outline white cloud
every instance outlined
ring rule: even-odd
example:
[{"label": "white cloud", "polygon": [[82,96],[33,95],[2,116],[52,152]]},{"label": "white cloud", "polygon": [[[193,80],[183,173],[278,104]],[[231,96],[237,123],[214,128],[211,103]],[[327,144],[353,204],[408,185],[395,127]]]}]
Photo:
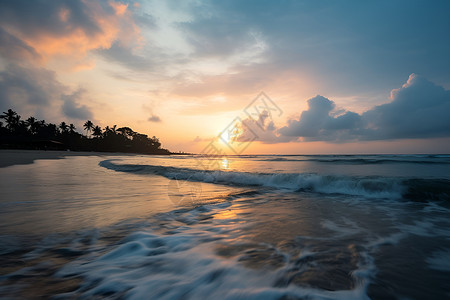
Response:
[{"label": "white cloud", "polygon": [[360,115],[354,112],[347,111],[336,114],[334,102],[322,96],[316,96],[308,101],[308,110],[302,112],[299,119],[292,119],[288,121],[288,125],[279,129],[278,133],[283,136],[298,137],[306,141],[334,141],[338,142],[362,140],[379,140],[417,138],[450,137],[450,91],[427,80],[415,74],[411,74],[407,82],[402,87],[391,92],[391,102],[382,105],[376,106]]}]

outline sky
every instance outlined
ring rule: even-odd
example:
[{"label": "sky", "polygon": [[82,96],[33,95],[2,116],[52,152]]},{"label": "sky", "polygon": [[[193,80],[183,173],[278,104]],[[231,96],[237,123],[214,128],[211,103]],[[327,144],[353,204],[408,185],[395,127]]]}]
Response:
[{"label": "sky", "polygon": [[75,124],[79,132],[83,132],[83,124],[87,119],[100,126],[128,126],[141,133],[159,137],[164,147],[174,151],[214,154],[212,150],[233,154],[335,154],[384,153],[450,153],[450,30],[450,1],[401,0],[391,1],[236,1],[176,1],[0,0],[0,112],[12,108],[24,118],[31,116],[55,123],[65,122]]}]

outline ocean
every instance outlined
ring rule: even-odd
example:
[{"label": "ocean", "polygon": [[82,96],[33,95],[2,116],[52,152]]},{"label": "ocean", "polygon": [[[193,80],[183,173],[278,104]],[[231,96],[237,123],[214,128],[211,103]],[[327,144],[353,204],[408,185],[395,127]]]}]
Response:
[{"label": "ocean", "polygon": [[75,156],[54,160],[38,160],[31,164],[0,168],[0,298],[16,299],[281,299],[450,299],[450,155],[252,155],[213,157],[183,155],[171,156],[146,156],[95,155],[89,156]]}]

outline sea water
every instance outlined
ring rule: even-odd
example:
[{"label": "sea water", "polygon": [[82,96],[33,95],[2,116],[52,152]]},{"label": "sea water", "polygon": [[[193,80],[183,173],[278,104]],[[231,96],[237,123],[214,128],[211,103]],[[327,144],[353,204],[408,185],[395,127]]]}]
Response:
[{"label": "sea water", "polygon": [[277,156],[273,155],[213,157],[189,156],[92,156],[74,157],[58,160],[39,160],[32,164],[0,168],[0,298],[43,298],[72,299],[82,298],[137,299],[450,299],[450,156],[442,155]]}]

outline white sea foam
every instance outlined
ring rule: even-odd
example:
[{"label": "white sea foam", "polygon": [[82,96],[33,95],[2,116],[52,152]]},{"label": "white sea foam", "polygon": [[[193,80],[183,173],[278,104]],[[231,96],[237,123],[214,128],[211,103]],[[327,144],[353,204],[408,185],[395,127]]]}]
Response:
[{"label": "white sea foam", "polygon": [[398,232],[392,234],[388,236],[379,237],[369,242],[366,246],[368,248],[374,250],[378,249],[380,246],[389,245],[396,245],[407,236],[407,233]]},{"label": "white sea foam", "polygon": [[[85,260],[81,259],[64,266],[56,275],[60,277],[80,276],[84,277],[84,282],[78,290],[61,296],[102,297],[112,294],[121,295],[128,299],[278,299],[285,297],[316,299],[369,299],[366,293],[366,288],[373,269],[364,262],[353,274],[358,283],[354,289],[350,290],[327,291],[313,288],[290,285],[283,287],[274,287],[273,283],[284,269],[272,271],[267,270],[263,272],[243,267],[236,260],[217,256],[214,252],[213,243],[199,241],[213,233],[189,229],[185,229],[170,235],[159,235],[150,231],[135,232],[127,237],[117,246],[105,254],[94,259],[90,256]],[[312,256],[308,251],[303,257]]]},{"label": "white sea foam", "polygon": [[359,227],[356,223],[348,219],[343,218],[343,224],[338,224],[330,220],[326,220],[321,223],[323,227],[338,233],[338,237],[353,235],[361,232],[363,229]]},{"label": "white sea foam", "polygon": [[412,224],[403,224],[398,226],[398,228],[404,232],[411,234],[418,235],[418,236],[431,237],[438,235],[435,229],[435,226],[433,222],[429,221],[414,221],[414,223]]},{"label": "white sea foam", "polygon": [[[62,298],[100,298],[119,295],[125,299],[262,299],[300,298],[328,300],[335,299],[363,300],[368,299],[367,288],[374,274],[373,262],[367,253],[362,253],[362,258],[358,265],[353,265],[352,274],[347,278],[355,284],[349,283],[348,289],[343,288],[332,291],[300,284],[276,284],[283,278],[296,275],[292,272],[301,262],[304,271],[320,268],[313,262],[320,258],[321,252],[311,252],[308,247],[300,248],[301,252],[295,252],[267,243],[249,244],[243,240],[241,230],[236,230],[236,224],[243,221],[242,217],[234,216],[235,222],[215,218],[213,224],[204,224],[200,221],[205,215],[212,216],[219,214],[231,204],[221,203],[208,205],[189,210],[182,209],[163,214],[157,217],[163,224],[171,224],[170,230],[163,232],[152,227],[135,231],[114,244],[81,257],[62,267],[55,276],[61,278],[83,278],[83,282],[77,290],[58,296]],[[281,257],[280,264],[275,267],[268,267],[270,258],[262,257],[263,266],[256,268],[247,267],[242,259],[247,257],[253,259],[264,252],[270,257]],[[231,255],[217,253],[221,244],[233,250]],[[188,226],[182,225],[173,226],[187,218],[192,224]],[[344,221],[345,224],[351,225],[351,221]]]}]

